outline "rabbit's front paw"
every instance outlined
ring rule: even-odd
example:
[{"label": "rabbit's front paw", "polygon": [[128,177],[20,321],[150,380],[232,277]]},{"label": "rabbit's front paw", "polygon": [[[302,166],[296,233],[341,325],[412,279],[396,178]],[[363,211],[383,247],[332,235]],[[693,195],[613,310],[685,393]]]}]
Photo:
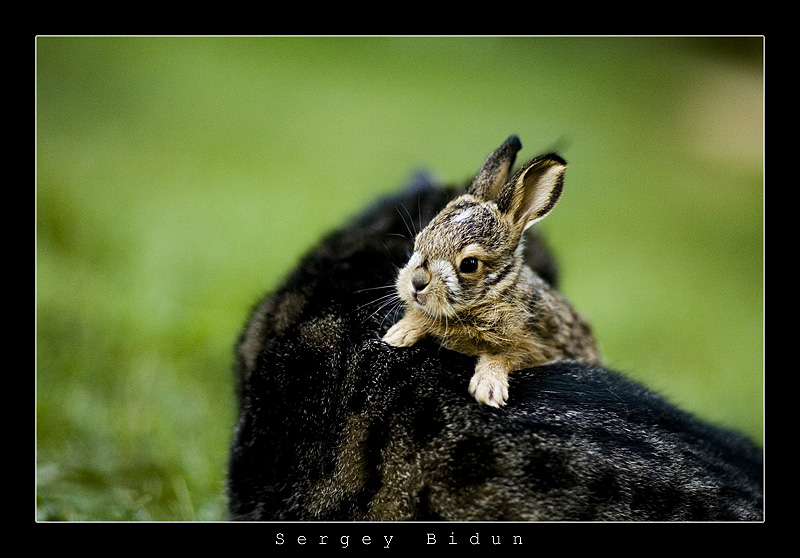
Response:
[{"label": "rabbit's front paw", "polygon": [[391,327],[383,338],[383,341],[390,345],[397,347],[408,347],[414,345],[425,336],[424,331],[419,328],[410,320],[403,318]]},{"label": "rabbit's front paw", "polygon": [[499,407],[505,404],[508,397],[508,368],[499,362],[487,359],[481,358],[470,381],[469,388],[469,393],[474,396],[478,402],[492,406]]}]

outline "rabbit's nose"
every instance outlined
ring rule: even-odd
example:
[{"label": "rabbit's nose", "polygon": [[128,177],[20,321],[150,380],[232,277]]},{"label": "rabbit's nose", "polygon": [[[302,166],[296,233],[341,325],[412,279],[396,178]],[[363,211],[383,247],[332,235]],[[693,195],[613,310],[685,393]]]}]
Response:
[{"label": "rabbit's nose", "polygon": [[417,292],[424,290],[430,282],[430,274],[425,270],[421,268],[415,270],[412,276],[411,281],[412,285]]}]

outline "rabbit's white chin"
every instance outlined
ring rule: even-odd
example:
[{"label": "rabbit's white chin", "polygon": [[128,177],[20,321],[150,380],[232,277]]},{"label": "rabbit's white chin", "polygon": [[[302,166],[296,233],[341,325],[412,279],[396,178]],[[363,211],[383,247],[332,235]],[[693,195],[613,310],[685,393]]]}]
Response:
[{"label": "rabbit's white chin", "polygon": [[437,304],[431,297],[427,297],[424,303],[413,301],[413,307],[424,314],[430,319],[434,321],[438,321],[451,320],[456,318],[457,314],[453,306]]}]

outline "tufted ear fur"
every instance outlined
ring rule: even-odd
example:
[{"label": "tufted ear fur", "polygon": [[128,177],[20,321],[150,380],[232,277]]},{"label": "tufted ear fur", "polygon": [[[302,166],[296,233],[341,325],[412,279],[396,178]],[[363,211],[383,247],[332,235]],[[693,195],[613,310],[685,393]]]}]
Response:
[{"label": "tufted ear fur", "polygon": [[516,158],[516,154],[522,147],[521,142],[516,135],[511,135],[503,144],[487,157],[480,171],[474,180],[467,193],[485,200],[491,200],[496,198],[501,188],[505,183],[510,171],[513,167]]},{"label": "tufted ear fur", "polygon": [[512,223],[522,231],[543,218],[554,208],[562,193],[566,162],[559,156],[555,154],[549,154],[534,158],[523,166],[499,191],[495,200],[500,211],[511,216]]},{"label": "tufted ear fur", "polygon": [[521,233],[536,222],[544,218],[553,208],[559,199],[563,188],[563,178],[567,163],[558,155],[553,153],[537,157],[527,162],[510,180],[506,181],[515,161],[516,155],[522,146],[518,136],[512,135],[486,159],[480,171],[466,192],[485,201],[495,201],[500,211],[509,215],[513,224]]}]

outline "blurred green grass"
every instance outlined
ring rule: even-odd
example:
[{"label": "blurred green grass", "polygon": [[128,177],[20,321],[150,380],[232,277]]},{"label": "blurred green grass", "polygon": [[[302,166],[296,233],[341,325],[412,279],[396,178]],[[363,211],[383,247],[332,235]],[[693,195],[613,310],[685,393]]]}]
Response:
[{"label": "blurred green grass", "polygon": [[762,40],[742,38],[198,38],[37,37],[36,344],[37,519],[44,520],[222,520],[228,446],[236,418],[231,369],[233,345],[252,304],[279,280],[311,245],[374,197],[398,188],[414,170],[425,166],[449,181],[468,180],[491,149],[513,132],[523,138],[523,158],[557,146],[570,164],[565,195],[556,211],[542,225],[562,264],[562,290],[593,322],[608,364],[657,390],[683,408],[763,442],[764,329],[763,134]]}]

